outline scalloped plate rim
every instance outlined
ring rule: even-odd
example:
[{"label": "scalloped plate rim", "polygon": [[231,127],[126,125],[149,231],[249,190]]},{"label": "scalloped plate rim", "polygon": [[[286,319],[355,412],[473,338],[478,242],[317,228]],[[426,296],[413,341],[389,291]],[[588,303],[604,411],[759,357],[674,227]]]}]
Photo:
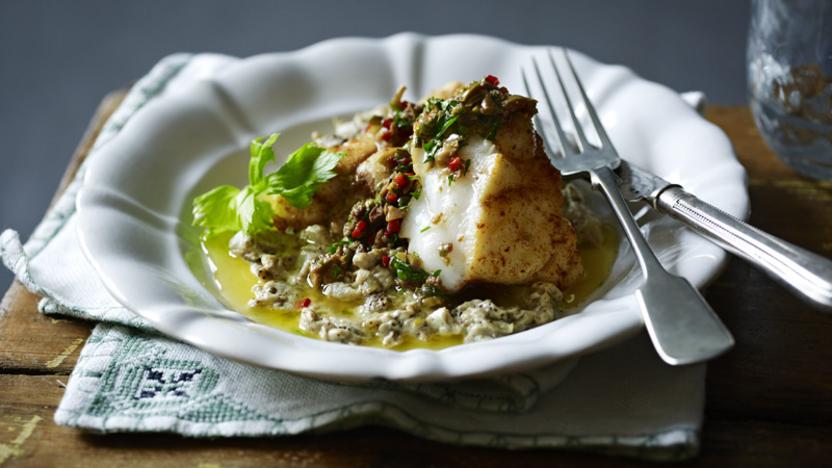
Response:
[{"label": "scalloped plate rim", "polygon": [[[159,331],[220,355],[262,366],[281,369],[312,376],[345,380],[361,380],[380,377],[396,380],[440,380],[512,372],[584,354],[629,337],[643,329],[640,317],[633,314],[634,302],[631,297],[618,298],[619,309],[600,313],[608,320],[607,331],[596,336],[582,337],[570,346],[571,335],[564,343],[546,340],[547,336],[580,320],[579,314],[506,338],[448,348],[440,351],[420,350],[400,352],[327,343],[293,335],[256,323],[184,311],[163,303],[147,307],[126,287],[123,262],[113,248],[118,242],[105,245],[100,235],[102,212],[110,222],[125,214],[110,206],[117,197],[101,189],[99,174],[111,171],[116,159],[92,158],[77,201],[79,218],[78,231],[84,253],[116,300],[151,322]],[[309,56],[335,48],[381,44],[386,47],[395,42],[416,43],[423,48],[435,41],[481,41],[504,48],[513,53],[533,48],[489,37],[472,35],[424,36],[404,32],[384,39],[348,38],[332,39],[292,52],[263,54],[244,59],[227,58],[227,66],[219,67],[204,76],[181,85],[176,93],[161,96],[136,115],[150,116],[196,93],[193,82],[217,83],[244,64],[308,60]],[[736,161],[730,146],[723,142],[721,150],[731,157],[723,163],[735,171],[733,188],[746,196],[723,208],[737,216],[744,217],[748,208],[744,171]],[[712,261],[703,275],[694,278],[698,286],[714,277],[725,263],[725,252],[712,250]],[[592,63],[600,70],[614,70],[637,82],[665,90],[663,86],[644,81],[624,67]],[[132,128],[134,118],[101,151],[113,153],[126,138],[125,133],[139,131]],[[218,339],[232,329],[237,340],[251,337],[252,341],[232,341],[230,345]],[[726,139],[717,128],[712,126],[713,140]],[[167,312],[180,310],[174,318],[159,313],[158,307]],[[324,356],[335,360],[322,362]],[[375,360],[370,367],[368,359]]]}]

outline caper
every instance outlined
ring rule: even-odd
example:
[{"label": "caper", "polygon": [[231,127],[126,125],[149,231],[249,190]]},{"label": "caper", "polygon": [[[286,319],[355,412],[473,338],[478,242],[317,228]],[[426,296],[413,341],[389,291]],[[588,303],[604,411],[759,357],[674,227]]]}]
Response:
[{"label": "caper", "polygon": [[491,94],[487,93],[484,97],[480,105],[483,113],[489,115],[494,114],[498,110],[495,102]]},{"label": "caper", "polygon": [[471,86],[463,95],[462,100],[464,105],[469,106],[473,106],[482,99],[482,94],[485,90],[482,84],[476,83]]}]

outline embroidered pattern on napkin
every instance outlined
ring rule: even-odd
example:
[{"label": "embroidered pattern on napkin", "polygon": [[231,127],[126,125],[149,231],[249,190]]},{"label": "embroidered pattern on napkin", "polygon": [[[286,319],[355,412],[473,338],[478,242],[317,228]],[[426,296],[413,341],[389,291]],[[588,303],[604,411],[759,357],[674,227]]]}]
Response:
[{"label": "embroidered pattern on napkin", "polygon": [[[288,435],[314,430],[329,431],[370,424],[390,426],[423,437],[451,443],[510,448],[553,447],[576,448],[665,460],[688,458],[696,453],[698,445],[697,426],[667,420],[663,429],[649,433],[579,434],[597,424],[580,422],[581,417],[603,421],[606,412],[619,411],[606,425],[611,427],[645,419],[644,409],[627,402],[637,397],[631,384],[610,385],[620,402],[598,384],[604,381],[601,372],[618,353],[607,353],[607,357],[595,357],[588,367],[598,367],[577,377],[575,384],[555,387],[531,412],[508,407],[491,407],[491,411],[454,402],[453,386],[445,387],[452,398],[436,401],[393,384],[342,384],[320,381],[250,366],[210,355],[190,346],[151,334],[139,333],[121,326],[98,324],[84,348],[55,417],[58,424],[107,432],[169,431],[198,437]],[[705,376],[703,372],[695,372],[659,391],[670,399],[649,395],[655,411],[660,409]],[[648,340],[633,340],[624,354],[631,358],[649,359],[652,349]],[[634,374],[634,379],[641,377],[623,362],[613,366]],[[486,401],[490,395],[479,395]]]}]

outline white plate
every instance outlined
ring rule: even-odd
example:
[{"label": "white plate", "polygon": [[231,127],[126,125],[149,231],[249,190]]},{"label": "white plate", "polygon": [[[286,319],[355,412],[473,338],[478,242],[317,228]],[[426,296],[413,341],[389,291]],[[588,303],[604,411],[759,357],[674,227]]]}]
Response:
[{"label": "white plate", "polygon": [[[402,34],[381,40],[348,38],[327,41],[295,52],[260,55],[243,60],[210,56],[197,59],[156,99],[131,118],[120,133],[93,155],[78,199],[80,236],[84,251],[115,299],[151,322],[159,331],[215,353],[263,366],[327,378],[358,380],[380,377],[401,380],[434,380],[501,373],[541,365],[607,346],[639,331],[643,324],[632,294],[640,276],[631,273],[632,257],[624,248],[602,296],[580,313],[513,336],[440,350],[393,351],[317,341],[258,324],[223,306],[203,274],[193,274],[186,253],[196,249],[197,231],[190,226],[189,210],[193,196],[219,183],[243,184],[246,174],[246,149],[251,137],[280,130],[279,154],[304,143],[313,128],[326,130],[331,116],[347,114],[386,102],[399,84],[407,84],[410,99],[451,80],[469,81],[493,73],[515,92],[521,90],[519,66],[532,53],[541,53],[543,48],[522,46],[487,37],[466,35],[434,37]],[[573,60],[620,154],[687,189],[735,216],[745,217],[748,205],[744,174],[724,133],[692,111],[673,91],[640,78],[624,67],[603,65],[576,52]],[[666,265],[700,287],[717,273],[726,258],[722,250],[671,222],[655,217],[646,224],[650,242]]]}]

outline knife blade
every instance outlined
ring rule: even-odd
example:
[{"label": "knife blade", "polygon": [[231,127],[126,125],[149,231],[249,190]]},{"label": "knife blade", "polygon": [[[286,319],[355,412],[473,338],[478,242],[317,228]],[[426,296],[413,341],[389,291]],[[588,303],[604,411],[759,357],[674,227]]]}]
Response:
[{"label": "knife blade", "polygon": [[787,287],[798,296],[825,311],[832,311],[832,261],[789,243],[753,227],[691,194],[681,187],[621,159],[617,174],[622,194],[630,201],[646,201],[655,209],[678,220],[721,247],[760,268],[771,277]]},{"label": "knife blade", "polygon": [[674,184],[664,179],[634,165],[622,159],[616,171],[619,178],[619,187],[627,201],[634,202],[642,200],[647,202],[656,209],[656,200],[663,191],[671,187],[681,187],[677,184]]}]

